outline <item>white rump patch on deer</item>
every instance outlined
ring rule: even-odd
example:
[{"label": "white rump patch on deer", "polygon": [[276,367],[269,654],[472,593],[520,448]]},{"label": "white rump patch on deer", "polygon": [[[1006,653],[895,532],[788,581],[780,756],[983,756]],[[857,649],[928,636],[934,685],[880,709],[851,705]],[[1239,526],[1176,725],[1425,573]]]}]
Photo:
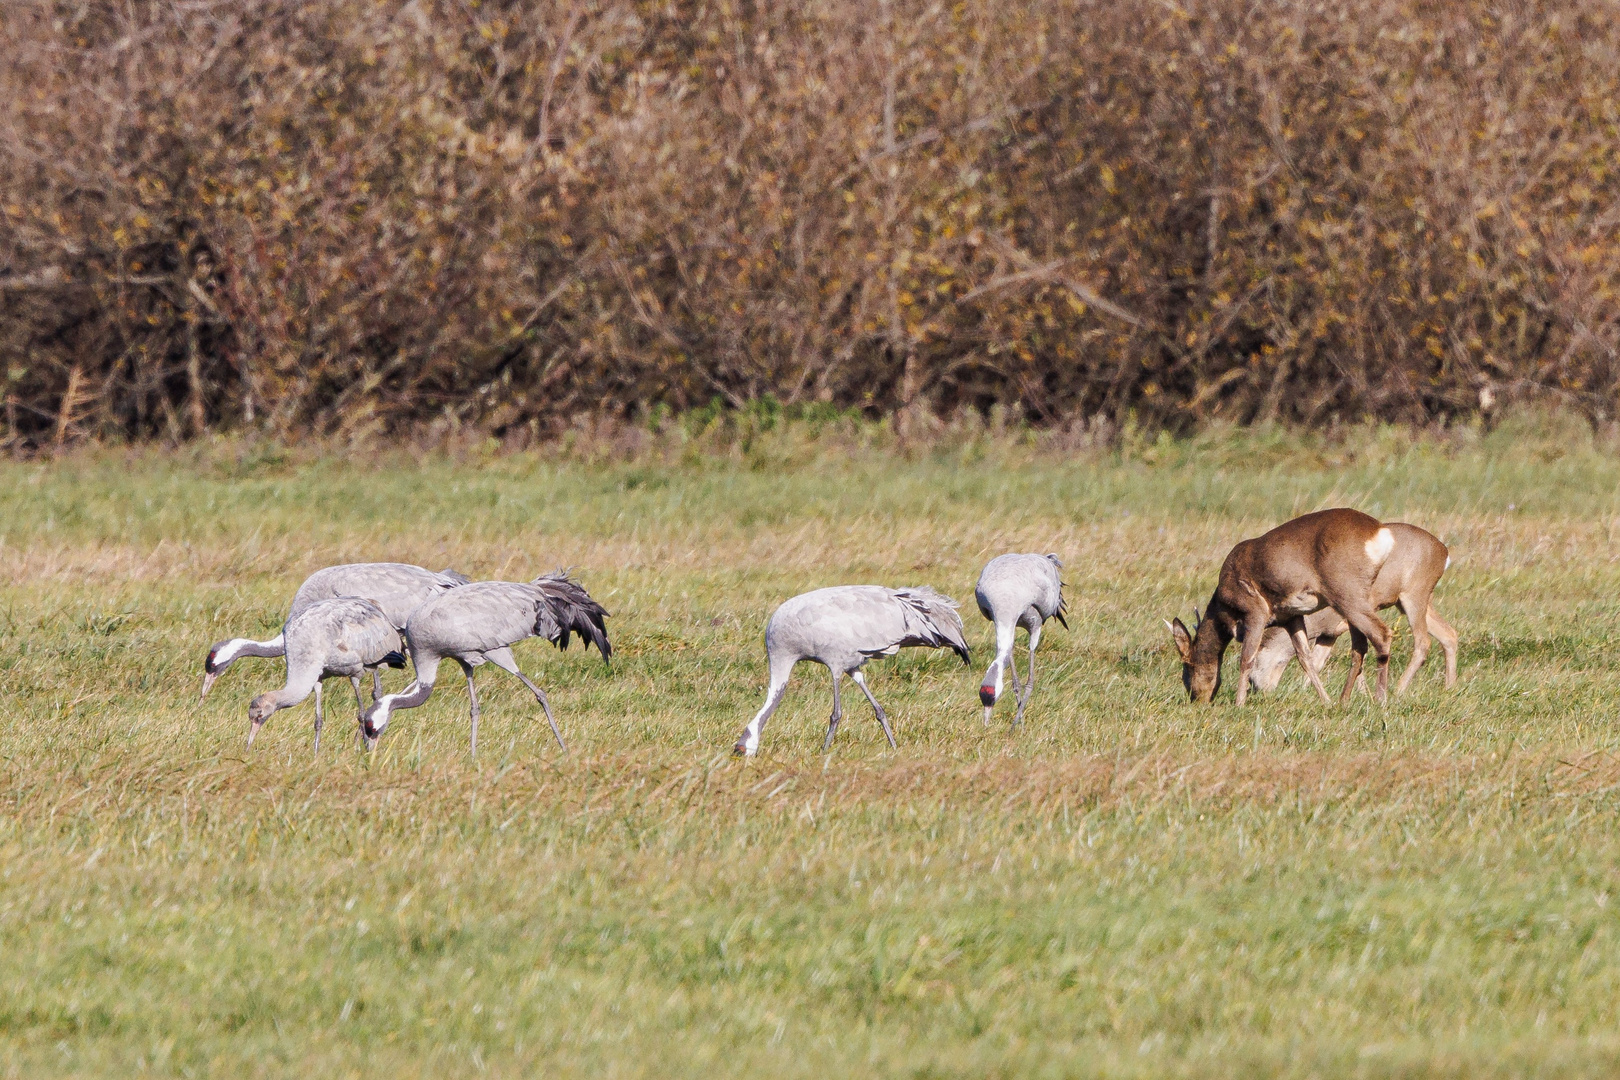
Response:
[{"label": "white rump patch on deer", "polygon": [[1363,546],[1370,561],[1376,566],[1381,567],[1392,551],[1395,541],[1393,534],[1387,527],[1381,527]]}]

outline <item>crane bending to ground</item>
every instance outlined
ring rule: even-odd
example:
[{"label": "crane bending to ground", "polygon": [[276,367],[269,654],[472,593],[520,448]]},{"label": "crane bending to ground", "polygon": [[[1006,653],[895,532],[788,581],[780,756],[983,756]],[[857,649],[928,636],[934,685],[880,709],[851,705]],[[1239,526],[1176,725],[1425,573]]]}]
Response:
[{"label": "crane bending to ground", "polygon": [[313,692],[315,696],[315,723],[314,752],[319,752],[323,721],[320,681],[337,675],[349,678],[356,693],[357,713],[364,708],[360,690],[360,676],[369,669],[374,677],[373,696],[377,696],[376,669],[383,665],[404,668],[399,632],[380,606],[369,600],[351,596],[316,601],[288,619],[284,631],[287,678],[284,688],[259,694],[249,706],[250,731],[246,743],[250,747],[263,724],[276,711],[299,704]]},{"label": "crane bending to ground", "polygon": [[[1005,554],[991,560],[982,571],[974,591],[980,612],[995,625],[996,654],[985,674],[979,692],[986,724],[990,722],[992,710],[1002,693],[1004,672],[1010,672],[1018,706],[1012,725],[1020,724],[1033,689],[1035,653],[1045,621],[1055,617],[1066,628],[1066,604],[1062,595],[1061,563],[1055,554],[1014,554]],[[1016,630],[1020,625],[1027,630],[1029,655],[1027,680],[1021,685],[1013,656]]]},{"label": "crane bending to ground", "polygon": [[427,701],[433,691],[441,659],[455,659],[465,674],[470,701],[471,750],[475,755],[480,711],[472,670],[487,661],[517,676],[532,692],[542,708],[560,748],[567,752],[545,694],[519,668],[509,646],[531,637],[541,637],[566,650],[573,633],[578,633],[586,646],[595,645],[606,663],[612,651],[605,629],[606,610],[565,573],[558,572],[525,583],[493,581],[468,584],[433,597],[412,612],[404,630],[417,678],[402,692],[379,696],[362,715],[362,732],[369,748],[375,746],[395,710],[419,707]]},{"label": "crane bending to ground", "polygon": [[[288,615],[288,622],[315,603],[341,596],[361,596],[373,600],[397,629],[402,629],[411,612],[427,598],[468,583],[470,579],[452,570],[434,571],[410,564],[384,562],[336,565],[319,570],[307,577],[295,594]],[[237,659],[245,656],[274,658],[286,655],[285,626],[283,632],[270,639],[261,641],[243,638],[232,638],[214,644],[206,656],[200,701],[205,699],[218,676]]]},{"label": "crane bending to ground", "polygon": [[837,586],[805,593],[785,601],[771,616],[764,634],[771,681],[766,701],[734,745],[734,754],[752,757],[757,751],[763,727],[780,703],[794,666],[801,660],[813,660],[828,667],[832,676],[833,706],[823,750],[829,749],[842,716],[840,682],[848,673],[868,699],[892,749],[896,744],[886,714],[869,688],[860,669],[870,658],[893,655],[904,647],[951,648],[967,665],[970,659],[956,602],[928,587],[894,589],[878,586]]}]

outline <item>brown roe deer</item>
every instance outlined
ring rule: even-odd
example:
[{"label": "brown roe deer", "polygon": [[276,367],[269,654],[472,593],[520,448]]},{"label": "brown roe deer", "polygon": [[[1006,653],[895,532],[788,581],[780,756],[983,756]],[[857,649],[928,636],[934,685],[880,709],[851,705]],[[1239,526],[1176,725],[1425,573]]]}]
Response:
[{"label": "brown roe deer", "polygon": [[1375,518],[1356,510],[1341,508],[1306,514],[1235,546],[1223,563],[1217,587],[1193,635],[1178,618],[1169,627],[1183,662],[1183,680],[1193,702],[1211,702],[1220,684],[1220,666],[1227,646],[1235,636],[1243,642],[1236,702],[1245,703],[1251,674],[1267,628],[1281,625],[1288,630],[1303,668],[1325,703],[1332,703],[1310,658],[1304,617],[1328,607],[1336,609],[1350,625],[1353,653],[1352,670],[1340,700],[1347,699],[1361,671],[1369,641],[1378,657],[1377,701],[1387,699],[1391,632],[1377,616],[1372,587],[1395,542],[1392,531]]},{"label": "brown roe deer", "polygon": [[[1432,593],[1450,561],[1447,546],[1431,533],[1411,524],[1393,522],[1386,524],[1396,543],[1375,580],[1372,599],[1379,610],[1399,604],[1413,630],[1414,652],[1394,692],[1403,693],[1428,656],[1431,635],[1439,640],[1445,655],[1445,687],[1451,687],[1456,682],[1458,635],[1433,606]],[[1272,626],[1264,635],[1261,650],[1250,676],[1252,688],[1267,692],[1275,687],[1296,651],[1286,629]],[[1349,631],[1349,625],[1335,609],[1327,608],[1306,617],[1306,636],[1312,647],[1312,661],[1320,672],[1339,636]]]}]

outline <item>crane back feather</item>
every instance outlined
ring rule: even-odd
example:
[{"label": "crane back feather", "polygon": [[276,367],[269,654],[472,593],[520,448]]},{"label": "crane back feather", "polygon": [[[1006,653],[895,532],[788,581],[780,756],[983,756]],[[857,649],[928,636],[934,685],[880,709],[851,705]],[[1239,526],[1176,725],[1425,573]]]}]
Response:
[{"label": "crane back feather", "polygon": [[905,637],[896,644],[902,646],[949,647],[967,664],[970,660],[957,602],[927,586],[893,589],[893,595],[901,604],[905,622]]},{"label": "crane back feather", "polygon": [[1011,553],[993,558],[983,570],[975,590],[975,597],[982,615],[993,622],[999,617],[1016,621],[1030,608],[1036,609],[1042,620],[1055,617],[1067,628],[1066,614],[1068,606],[1062,591],[1061,562],[1057,555]]},{"label": "crane back feather", "polygon": [[322,568],[306,578],[295,595],[289,610],[289,619],[321,600],[344,596],[364,596],[378,605],[397,628],[403,628],[411,612],[424,601],[469,583],[467,576],[451,571],[436,572],[416,565],[397,563],[358,563]]}]

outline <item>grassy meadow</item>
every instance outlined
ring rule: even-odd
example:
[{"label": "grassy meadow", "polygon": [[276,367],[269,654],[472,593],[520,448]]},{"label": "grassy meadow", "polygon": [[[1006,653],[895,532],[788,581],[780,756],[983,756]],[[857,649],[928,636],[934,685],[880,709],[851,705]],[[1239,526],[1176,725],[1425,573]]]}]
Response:
[{"label": "grassy meadow", "polygon": [[[1600,1076],[1620,1070],[1620,459],[1582,429],[1544,420],[1429,437],[1363,428],[1329,441],[1261,430],[1065,451],[1036,437],[960,430],[902,450],[875,428],[787,429],[659,442],[628,457],[584,442],[535,454],[320,453],[224,443],[182,452],[97,450],[0,469],[0,1076],[1173,1076]],[[373,756],[354,748],[349,687],[330,684],[326,745],[311,756],[311,705],[278,713],[247,752],[247,699],[280,683],[280,661],[240,660],[198,705],[202,656],[216,638],[273,635],[298,581],[323,564],[388,558],[513,579],[568,565],[611,611],[614,662],[530,640],[515,651],[550,697],[571,752],[561,756],[521,683],[485,666],[480,756],[467,755],[466,693],[452,665],[427,706],[398,715]],[[1294,668],[1277,693],[1234,707],[1235,652],[1216,708],[1190,707],[1162,619],[1204,604],[1229,545],[1292,515],[1336,504],[1425,525],[1454,555],[1435,602],[1462,635],[1461,680],[1443,691],[1439,648],[1405,698],[1324,709]],[[848,582],[931,584],[962,601],[975,666],[915,649],[867,667],[901,744],[890,752],[859,691],[846,683],[846,718],[831,754],[820,753],[829,702],[826,670],[803,664],[754,761],[733,761],[728,748],[764,697],[763,622],[776,603],[809,587]],[[1062,555],[1072,628],[1048,628],[1025,726],[1009,731],[1010,699],[986,729],[975,692],[992,636],[971,595],[982,562],[1010,549]],[[1348,660],[1342,643],[1327,682],[1335,691]]]}]

